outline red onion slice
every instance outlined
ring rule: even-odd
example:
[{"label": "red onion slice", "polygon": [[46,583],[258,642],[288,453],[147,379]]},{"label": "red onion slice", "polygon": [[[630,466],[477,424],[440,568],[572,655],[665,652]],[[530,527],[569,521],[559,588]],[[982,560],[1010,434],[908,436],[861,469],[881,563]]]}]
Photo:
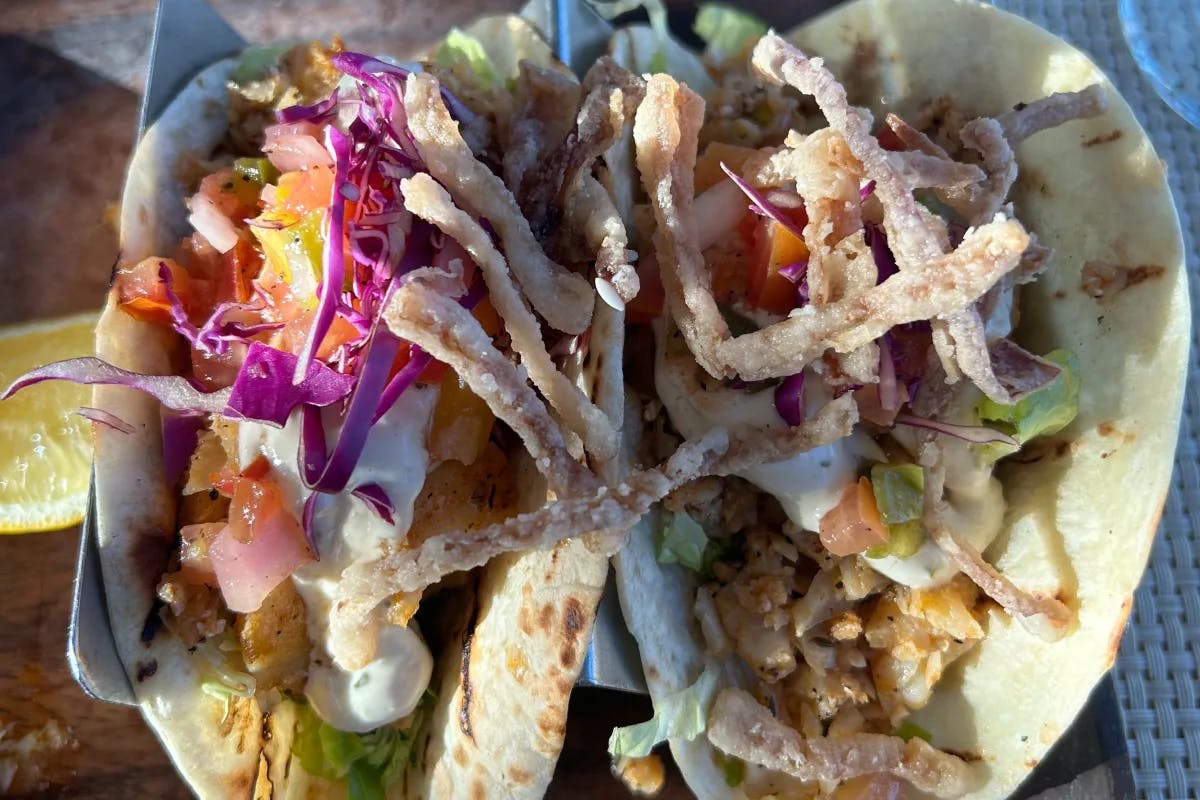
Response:
[{"label": "red onion slice", "polygon": [[788,425],[793,427],[803,424],[805,416],[805,407],[803,395],[804,385],[804,373],[800,372],[785,378],[775,389],[774,400],[776,408],[781,417]]},{"label": "red onion slice", "polygon": [[803,240],[803,233],[802,229],[770,203],[764,195],[735,173],[722,161],[720,167],[738,187],[752,201],[752,210],[756,210],[781,225],[798,238]]},{"label": "red onion slice", "polygon": [[909,414],[898,414],[895,420],[896,424],[929,430],[973,443],[979,444],[1002,443],[1015,447],[1019,447],[1019,442],[1010,436],[996,429],[984,426],[971,426],[951,424],[919,417]]}]

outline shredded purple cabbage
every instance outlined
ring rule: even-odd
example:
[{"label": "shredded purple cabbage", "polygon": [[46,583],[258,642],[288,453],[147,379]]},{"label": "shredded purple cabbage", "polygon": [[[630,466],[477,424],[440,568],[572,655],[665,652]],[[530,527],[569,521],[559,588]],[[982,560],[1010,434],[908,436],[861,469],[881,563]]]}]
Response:
[{"label": "shredded purple cabbage", "polygon": [[352,490],[352,495],[360,499],[385,522],[390,525],[395,525],[393,515],[396,508],[380,484],[371,483],[360,485]]},{"label": "shredded purple cabbage", "polygon": [[973,443],[979,444],[1002,443],[1015,447],[1019,446],[1018,442],[1010,436],[996,429],[984,426],[971,426],[951,424],[915,416],[910,414],[898,414],[895,420],[895,424],[925,429]]},{"label": "shredded purple cabbage", "polygon": [[774,394],[774,400],[776,408],[782,419],[790,426],[794,427],[803,424],[805,416],[805,406],[803,394],[805,380],[803,371],[785,378],[776,388]]},{"label": "shredded purple cabbage", "polygon": [[306,499],[303,507],[301,520],[303,533],[315,560],[320,561],[320,556],[315,537],[314,521],[318,505],[321,501],[322,495],[318,492],[312,492]]},{"label": "shredded purple cabbage", "polygon": [[751,201],[751,211],[768,217],[785,228],[798,238],[803,239],[803,230],[776,208],[764,195],[730,169],[725,163],[721,162],[720,167],[727,175]]},{"label": "shredded purple cabbage", "polygon": [[162,415],[161,424],[163,464],[165,479],[168,486],[175,486],[184,474],[197,445],[199,432],[205,423],[203,415],[166,413]]},{"label": "shredded purple cabbage", "polygon": [[95,357],[81,357],[48,364],[34,369],[22,376],[6,389],[0,400],[6,399],[25,387],[49,380],[64,380],[87,385],[119,385],[139,390],[153,396],[166,408],[184,412],[207,413],[221,413],[228,405],[231,388],[209,393],[200,391],[185,378],[177,375],[144,375],[121,369]]},{"label": "shredded purple cabbage", "polygon": [[346,409],[338,436],[331,452],[327,449],[324,427],[319,409],[310,405],[302,406],[302,424],[299,453],[300,474],[309,489],[333,493],[344,489],[360,457],[375,416],[378,400],[383,390],[400,345],[399,339],[384,330],[377,330],[369,342],[366,353],[359,366],[358,381]]},{"label": "shredded purple cabbage", "polygon": [[303,381],[319,347],[330,327],[336,313],[345,275],[344,250],[345,199],[341,189],[347,178],[352,144],[352,140],[334,127],[326,127],[326,145],[334,157],[335,170],[331,203],[327,216],[328,225],[323,250],[323,272],[318,295],[318,303],[315,317],[296,364],[293,382],[298,384]]},{"label": "shredded purple cabbage", "polygon": [[323,407],[336,402],[347,396],[355,386],[355,377],[335,371],[320,361],[311,361],[303,380],[297,386],[291,379],[296,367],[297,357],[259,342],[252,342],[232,387],[227,412],[230,416],[260,421],[279,427],[284,426],[293,410],[300,405]]},{"label": "shredded purple cabbage", "polygon": [[867,223],[864,227],[864,236],[870,249],[877,268],[877,283],[881,283],[899,271],[895,259],[888,244],[886,235],[880,226],[873,223]]},{"label": "shredded purple cabbage", "polygon": [[320,125],[331,122],[336,117],[339,100],[339,91],[336,87],[329,97],[312,105],[296,105],[276,111],[276,123],[293,123],[305,121]]}]

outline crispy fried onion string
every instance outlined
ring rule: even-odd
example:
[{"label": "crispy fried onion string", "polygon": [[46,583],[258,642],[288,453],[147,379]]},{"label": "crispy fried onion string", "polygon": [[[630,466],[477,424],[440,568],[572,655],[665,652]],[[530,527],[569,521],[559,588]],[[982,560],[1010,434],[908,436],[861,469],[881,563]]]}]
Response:
[{"label": "crispy fried onion string", "polygon": [[[393,593],[422,590],[451,573],[476,567],[505,552],[553,547],[560,541],[587,533],[624,534],[652,505],[686,482],[707,475],[727,475],[753,464],[782,459],[848,437],[858,417],[853,398],[848,394],[828,404],[812,418],[781,436],[778,430],[757,432],[731,443],[727,432],[721,428],[681,445],[666,463],[656,468],[635,472],[614,488],[581,483],[539,509],[481,528],[432,536],[410,549],[392,549],[380,561],[352,566],[345,571],[331,618],[330,649],[340,665],[356,668],[373,658],[373,637],[362,635],[376,606]],[[434,299],[405,286],[397,296],[397,304],[407,298],[417,307]],[[448,312],[453,302],[442,301]],[[432,351],[437,358],[444,359],[443,353]]]},{"label": "crispy fried onion string", "polygon": [[945,523],[946,503],[943,498],[945,471],[939,447],[934,439],[927,439],[921,451],[921,460],[924,471],[924,485],[925,523],[932,539],[952,563],[965,574],[989,597],[998,603],[1011,615],[1017,618],[1029,632],[1047,641],[1056,641],[1066,635],[1074,616],[1070,609],[1058,599],[1023,590],[985,560],[979,552],[955,532]]},{"label": "crispy fried onion string", "polygon": [[654,240],[668,307],[697,361],[710,375],[720,378],[732,377],[732,370],[718,358],[717,349],[719,342],[729,339],[730,331],[716,304],[708,284],[706,268],[698,245],[692,205],[694,194],[694,174],[699,131],[704,119],[704,104],[701,98],[666,75],[653,75],[647,82],[646,98],[636,112],[634,127],[637,166],[645,189],[654,209],[656,224]]},{"label": "crispy fried onion string", "polygon": [[809,782],[821,781],[840,782],[864,775],[886,772],[906,780],[919,790],[942,798],[960,797],[979,786],[982,780],[963,759],[938,750],[919,737],[913,737],[906,742],[899,737],[882,734],[860,733],[845,736],[807,738],[773,717],[769,710],[742,689],[727,688],[718,695],[709,716],[707,738],[719,750],[743,760]]},{"label": "crispy fried onion string", "polygon": [[421,156],[433,176],[449,190],[459,205],[476,217],[488,220],[497,230],[520,286],[534,308],[555,329],[572,334],[582,333],[590,324],[595,295],[587,281],[550,260],[541,249],[515,199],[502,180],[475,158],[442,101],[438,80],[426,73],[416,73],[407,80],[404,101],[408,125]]},{"label": "crispy fried onion string", "polygon": [[793,374],[829,349],[846,354],[877,338],[896,325],[928,318],[964,307],[990,288],[999,278],[1017,265],[1029,237],[1016,221],[1003,220],[969,231],[957,251],[934,258],[922,269],[903,271],[860,295],[820,307],[809,306],[793,311],[790,319],[722,343],[720,351],[746,381]]},{"label": "crispy fried onion string", "polygon": [[626,229],[612,200],[604,186],[591,175],[584,175],[575,188],[567,194],[567,208],[568,230],[582,230],[589,248],[596,252],[595,269],[597,278],[612,284],[622,304],[633,300],[640,290],[640,281],[631,260]]},{"label": "crispy fried onion string", "polygon": [[534,391],[528,385],[522,372],[498,351],[478,321],[461,305],[417,282],[410,281],[398,289],[384,313],[384,319],[391,330],[452,367],[476,395],[485,401],[494,414],[508,424],[522,439],[535,464],[555,492],[562,493],[598,485],[596,478],[568,454],[561,432]]},{"label": "crispy fried onion string", "polygon": [[513,283],[506,260],[493,245],[485,230],[467,214],[455,207],[448,193],[430,175],[419,173],[400,183],[408,210],[436,227],[463,246],[482,270],[492,304],[504,322],[512,343],[535,386],[540,390],[568,428],[583,440],[585,449],[599,459],[606,460],[615,455],[619,435],[610,420],[562,372],[558,371],[544,345],[539,323],[527,306]]},{"label": "crispy fried onion string", "polygon": [[1107,94],[1101,84],[1092,84],[1082,90],[1075,92],[1056,93],[1000,115],[997,119],[1008,141],[1015,144],[1042,130],[1058,126],[1072,120],[1095,117],[1105,112],[1108,106]]},{"label": "crispy fried onion string", "polygon": [[865,120],[848,106],[843,89],[819,61],[811,61],[777,37],[767,36],[755,47],[754,64],[764,75],[815,96],[831,124],[876,184],[875,193],[885,210],[885,225],[898,262],[905,268],[875,288],[818,308],[810,306],[794,311],[791,319],[733,339],[713,297],[702,256],[696,243],[691,201],[697,130],[703,118],[703,101],[667,76],[652,76],[634,127],[638,166],[657,219],[656,243],[669,308],[698,363],[715,378],[736,374],[748,381],[793,374],[830,348],[843,353],[857,349],[897,324],[961,312],[1017,265],[1030,239],[1018,222],[998,219],[968,233],[957,251],[944,255],[938,235],[918,209],[907,185],[869,131]]}]

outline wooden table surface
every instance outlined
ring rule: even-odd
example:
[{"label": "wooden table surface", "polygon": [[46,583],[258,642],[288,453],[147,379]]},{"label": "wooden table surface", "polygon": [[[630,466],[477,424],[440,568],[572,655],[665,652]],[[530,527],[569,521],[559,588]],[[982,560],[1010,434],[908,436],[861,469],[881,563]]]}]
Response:
[{"label": "wooden table surface", "polygon": [[[134,133],[154,8],[154,0],[0,0],[0,171],[6,186],[0,194],[0,325],[97,308],[117,249],[111,223]],[[79,529],[38,535],[0,536],[0,788],[11,780],[14,789],[29,785],[23,774],[4,779],[13,743],[30,732],[53,729],[65,732],[65,747],[52,752],[41,778],[39,797],[168,798],[189,796],[136,710],[90,700],[72,681],[65,662],[66,630]],[[385,46],[398,51],[438,38],[448,25],[465,21],[478,10],[509,10],[514,0],[442,0],[436,24],[431,18],[433,5],[411,1],[215,0],[214,4],[246,37],[259,40],[333,30],[332,19],[350,42],[363,47]],[[609,774],[605,743],[612,726],[646,719],[648,703],[577,691],[573,703],[567,743],[552,796],[580,798],[620,796],[619,787]],[[665,797],[687,796],[676,776]],[[390,31],[375,24],[380,20],[393,20]]]}]

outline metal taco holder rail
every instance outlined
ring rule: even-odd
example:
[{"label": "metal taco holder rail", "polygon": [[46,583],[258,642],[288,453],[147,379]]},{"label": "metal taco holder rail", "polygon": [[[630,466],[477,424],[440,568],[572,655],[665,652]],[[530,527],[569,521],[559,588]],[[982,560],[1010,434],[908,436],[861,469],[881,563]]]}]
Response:
[{"label": "metal taco holder rail", "polygon": [[[1125,800],[1134,796],[1133,775],[1112,677],[1105,677],[1074,724],[1015,796],[1019,798],[1064,798],[1070,796]],[[140,137],[187,81],[209,63],[239,51],[247,43],[203,0],[160,0],[138,133]],[[134,694],[116,650],[107,610],[96,537],[94,488],[82,529],[69,626],[67,659],[73,677],[90,696],[103,701],[135,706]],[[598,614],[578,685],[592,689],[642,693],[646,692],[637,649],[623,622],[611,575]],[[581,0],[531,0],[521,12],[550,37],[560,58],[581,73],[603,52],[612,28]],[[1026,11],[1020,0],[997,3]],[[1074,781],[1074,790],[1056,789]]]}]

